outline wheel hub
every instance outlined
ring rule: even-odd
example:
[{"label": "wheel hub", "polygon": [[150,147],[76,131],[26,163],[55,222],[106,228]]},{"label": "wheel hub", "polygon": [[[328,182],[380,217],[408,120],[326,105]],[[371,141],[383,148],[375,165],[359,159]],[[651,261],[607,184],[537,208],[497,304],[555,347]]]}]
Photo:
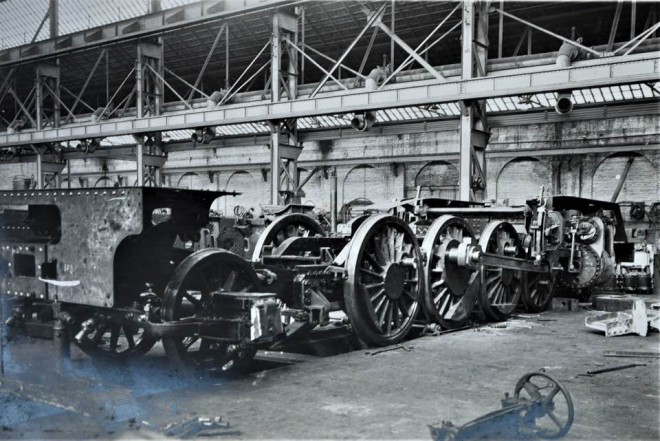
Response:
[{"label": "wheel hub", "polygon": [[384,285],[385,293],[392,299],[397,299],[401,297],[405,284],[405,269],[400,263],[392,263],[385,269]]}]

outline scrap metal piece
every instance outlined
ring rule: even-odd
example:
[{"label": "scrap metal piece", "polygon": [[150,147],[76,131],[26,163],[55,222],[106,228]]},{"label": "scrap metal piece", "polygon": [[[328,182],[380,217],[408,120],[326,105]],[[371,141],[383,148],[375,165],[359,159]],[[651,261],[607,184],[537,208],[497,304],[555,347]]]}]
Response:
[{"label": "scrap metal piece", "polygon": [[646,364],[634,363],[630,364],[622,365],[590,371],[587,371],[586,376],[592,376],[604,373],[621,370],[635,367],[646,366]]},{"label": "scrap metal piece", "polygon": [[585,317],[585,324],[588,328],[604,332],[606,337],[630,334],[635,333],[641,336],[647,336],[649,326],[660,330],[660,312],[646,308],[646,303],[642,300],[634,300],[632,311],[626,312],[603,313],[597,316]]},{"label": "scrap metal piece", "polygon": [[620,357],[641,358],[660,358],[660,353],[656,352],[634,351],[604,351],[603,356],[608,357]]}]

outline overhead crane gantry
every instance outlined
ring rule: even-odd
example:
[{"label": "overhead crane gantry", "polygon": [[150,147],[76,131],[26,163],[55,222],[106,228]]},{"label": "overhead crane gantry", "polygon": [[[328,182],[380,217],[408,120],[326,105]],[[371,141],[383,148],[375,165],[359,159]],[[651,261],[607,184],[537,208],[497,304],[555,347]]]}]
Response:
[{"label": "overhead crane gantry", "polygon": [[[655,53],[630,54],[631,50],[657,30],[659,25],[650,23],[646,29],[617,50],[628,47],[625,56],[610,52],[602,53],[590,48],[582,48],[596,54],[597,58],[578,62],[569,67],[543,66],[488,72],[488,16],[495,11],[500,14],[500,54],[502,35],[502,16],[515,17],[483,2],[466,1],[455,7],[447,17],[460,8],[462,12],[461,79],[445,78],[440,70],[429,65],[421,56],[426,49],[409,47],[381,18],[389,2],[383,3],[377,10],[363,10],[366,23],[351,43],[328,70],[314,63],[324,73],[323,78],[310,93],[300,93],[301,58],[313,62],[298,34],[303,9],[290,7],[272,12],[272,32],[268,42],[214,108],[193,105],[164,80],[163,42],[161,38],[139,42],[134,91],[125,99],[124,109],[130,116],[107,119],[74,118],[73,122],[62,121],[59,92],[53,81],[59,81],[57,64],[38,64],[37,72],[48,72],[53,80],[44,83],[44,90],[52,95],[55,110],[41,123],[43,95],[36,97],[38,119],[32,125],[38,128],[0,134],[0,147],[33,146],[39,152],[39,146],[68,141],[124,135],[135,135],[138,171],[148,168],[153,184],[159,183],[158,169],[164,160],[157,160],[162,149],[158,134],[164,131],[259,122],[267,124],[271,132],[271,196],[273,205],[295,198],[299,187],[296,162],[301,150],[296,121],[303,117],[343,114],[361,114],[382,109],[430,105],[451,102],[459,103],[461,108],[460,197],[466,200],[483,199],[485,184],[484,154],[488,139],[485,100],[490,98],[527,95],[562,90],[572,90],[658,81],[660,74],[660,57]],[[362,72],[347,68],[341,63],[361,37],[371,28],[380,28],[409,55],[396,71],[413,59],[423,66],[432,78],[397,84],[386,84],[375,90],[350,90],[333,74],[341,67],[363,78]],[[270,98],[230,104],[229,99],[269,65],[263,65],[244,82],[239,82],[269,45],[270,47]],[[184,104],[177,106],[162,102],[167,87]],[[30,117],[28,106],[9,88],[24,114]],[[330,80],[340,88],[334,91],[323,85]],[[134,109],[127,106],[134,93],[137,99]],[[137,185],[144,184],[144,173],[138,172]],[[441,27],[443,20],[423,42],[428,41]],[[194,91],[201,92],[196,86],[178,78]],[[147,152],[144,147],[149,139],[152,145]],[[566,38],[544,31],[560,39]],[[537,29],[532,23],[519,20]]]}]

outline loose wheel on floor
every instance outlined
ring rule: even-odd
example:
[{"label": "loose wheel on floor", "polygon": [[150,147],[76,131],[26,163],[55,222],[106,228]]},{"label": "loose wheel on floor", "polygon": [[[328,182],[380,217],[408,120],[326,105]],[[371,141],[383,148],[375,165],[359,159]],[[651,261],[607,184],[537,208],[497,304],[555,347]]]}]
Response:
[{"label": "loose wheel on floor", "polygon": [[408,225],[399,218],[383,214],[370,217],[360,226],[349,244],[350,248],[346,262],[347,279],[344,283],[344,297],[347,313],[354,329],[360,338],[370,345],[383,346],[400,342],[409,333],[419,309],[424,286],[421,253],[416,237]]},{"label": "loose wheel on floor", "polygon": [[434,221],[428,230],[421,246],[427,257],[425,268],[425,276],[424,307],[429,316],[444,328],[453,329],[463,326],[469,317],[474,304],[479,282],[474,270],[467,267],[458,265],[445,258],[447,252],[457,247],[465,241],[475,242],[472,229],[464,219],[449,215],[443,215]]},{"label": "loose wheel on floor", "polygon": [[[522,271],[484,266],[481,272],[481,290],[478,299],[479,306],[487,317],[497,321],[506,320],[515,309],[518,303],[523,288]],[[483,252],[514,257],[524,257],[524,251],[517,232],[511,223],[501,221],[493,221],[486,226],[479,240],[479,244]]]},{"label": "loose wheel on floor", "polygon": [[[256,273],[250,264],[238,256],[222,249],[206,249],[191,254],[178,266],[171,281],[167,285],[163,298],[162,313],[164,321],[178,321],[194,318],[198,319],[202,318],[215,319],[222,313],[214,303],[212,292],[250,292],[257,291],[259,287],[259,280]],[[176,369],[185,372],[217,372],[231,368],[240,368],[252,359],[257,350],[240,342],[231,345],[224,341],[198,335],[163,338],[163,346],[168,357]]]},{"label": "loose wheel on floor", "polygon": [[253,252],[252,261],[260,261],[263,256],[265,247],[276,247],[286,240],[292,237],[304,237],[325,236],[326,234],[318,222],[307,215],[294,213],[283,216],[276,219],[262,232],[258,239]]},{"label": "loose wheel on floor", "polygon": [[141,325],[131,322],[114,322],[111,317],[106,318],[98,311],[84,309],[73,313],[73,321],[69,328],[70,335],[76,345],[84,352],[92,358],[107,359],[124,361],[142,356],[154,346],[157,340],[149,335]]},{"label": "loose wheel on floor", "polygon": [[522,399],[535,403],[521,419],[525,424],[524,428],[529,438],[554,439],[560,438],[567,434],[571,427],[574,419],[574,405],[570,394],[564,386],[549,375],[538,372],[525,374],[518,382],[514,391],[514,397],[518,400]]}]

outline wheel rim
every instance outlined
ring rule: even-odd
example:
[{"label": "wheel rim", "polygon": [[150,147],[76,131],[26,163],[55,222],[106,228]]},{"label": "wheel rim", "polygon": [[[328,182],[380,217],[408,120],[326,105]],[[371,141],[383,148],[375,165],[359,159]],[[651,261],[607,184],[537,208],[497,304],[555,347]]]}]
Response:
[{"label": "wheel rim", "polygon": [[[172,279],[168,284],[164,295],[162,315],[165,321],[178,321],[193,317],[200,318],[217,318],[220,312],[214,303],[212,293],[220,291],[233,292],[252,292],[258,290],[259,280],[256,273],[249,263],[228,251],[216,249],[206,249],[190,255],[178,266]],[[176,368],[186,371],[191,369],[214,372],[226,367],[233,362],[247,361],[254,353],[253,349],[241,342],[237,342],[238,350],[229,352],[229,345],[225,342],[194,335],[195,336],[163,338],[163,344],[168,357]]]},{"label": "wheel rim", "polygon": [[362,339],[368,343],[376,345],[394,344],[404,338],[410,330],[417,314],[424,284],[422,278],[421,253],[415,236],[409,226],[399,219],[388,215],[375,215],[364,222],[357,231],[351,242],[346,267],[349,275],[344,285],[344,294],[347,312],[354,328]]},{"label": "wheel rim", "polygon": [[[483,266],[481,272],[481,290],[479,298],[479,304],[483,312],[489,317],[495,320],[505,320],[515,310],[523,288],[522,271]],[[509,222],[495,221],[488,224],[484,230],[479,241],[479,245],[484,252],[515,257],[523,257],[523,248],[515,228]]]},{"label": "wheel rim", "polygon": [[547,439],[555,439],[563,437],[571,428],[574,418],[574,406],[570,393],[563,385],[545,373],[528,373],[519,380],[515,388],[514,395],[516,399],[522,399],[535,403],[522,419],[528,423],[525,427],[532,430],[535,437]]},{"label": "wheel rim", "polygon": [[253,252],[252,261],[260,261],[264,254],[265,248],[269,246],[274,248],[278,246],[287,239],[293,237],[311,237],[319,235],[324,236],[326,235],[321,226],[317,221],[306,215],[294,213],[280,217],[273,221],[262,233],[257,241]]},{"label": "wheel rim", "polygon": [[450,249],[455,248],[465,240],[474,241],[474,235],[470,226],[461,218],[448,215],[444,215],[434,221],[427,233],[421,247],[427,257],[425,268],[426,281],[424,295],[424,304],[426,312],[437,322],[442,326],[450,329],[463,326],[471,313],[474,303],[474,296],[469,294],[474,293],[474,286],[479,283],[474,276],[474,271],[466,267],[461,267],[445,259],[446,252]]},{"label": "wheel rim", "polygon": [[72,335],[78,334],[84,322],[90,319],[95,319],[98,323],[95,329],[79,341],[74,339],[75,344],[84,352],[92,358],[97,358],[123,360],[139,357],[147,352],[153,347],[157,340],[147,334],[145,328],[136,323],[116,323],[105,319],[95,311],[86,311],[75,314],[76,326],[70,330]]}]

